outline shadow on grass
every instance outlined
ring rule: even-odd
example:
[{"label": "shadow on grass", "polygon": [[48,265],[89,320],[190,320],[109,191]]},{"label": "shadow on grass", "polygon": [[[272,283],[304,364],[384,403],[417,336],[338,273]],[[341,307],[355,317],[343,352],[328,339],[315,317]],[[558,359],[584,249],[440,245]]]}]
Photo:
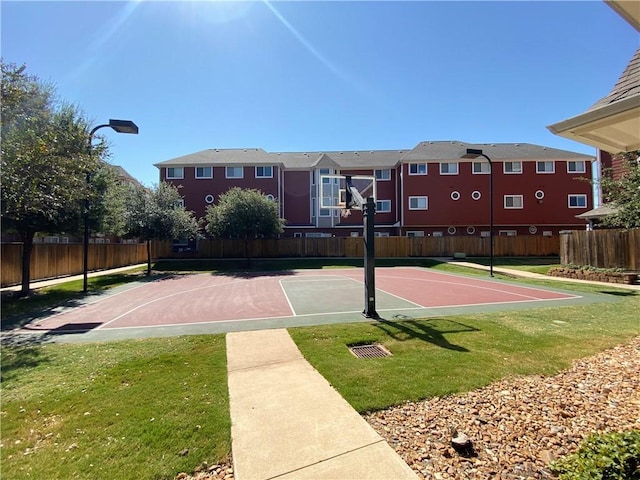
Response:
[{"label": "shadow on grass", "polygon": [[[395,340],[400,341],[405,341],[411,339],[418,339],[435,345],[442,348],[462,352],[467,352],[471,351],[462,346],[453,344],[445,338],[445,334],[468,332],[475,332],[479,331],[478,329],[452,320],[444,319],[436,319],[417,321],[406,321],[396,322],[383,319],[379,319],[378,322],[373,325],[382,330],[389,336]],[[450,324],[450,328],[443,330],[429,324],[436,321]]]},{"label": "shadow on grass", "polygon": [[17,377],[22,369],[33,368],[41,364],[50,361],[43,352],[42,345],[50,342],[51,338],[44,334],[10,334],[2,334],[2,354],[0,357],[0,382],[4,383],[12,380]]}]

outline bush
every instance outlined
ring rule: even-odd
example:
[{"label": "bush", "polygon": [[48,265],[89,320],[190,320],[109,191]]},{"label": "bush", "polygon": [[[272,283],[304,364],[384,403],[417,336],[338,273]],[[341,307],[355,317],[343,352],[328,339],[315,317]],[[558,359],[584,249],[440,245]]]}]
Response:
[{"label": "bush", "polygon": [[584,441],[577,452],[550,464],[550,469],[556,474],[560,480],[640,480],[640,430],[631,430],[625,432],[613,433],[591,436]]}]

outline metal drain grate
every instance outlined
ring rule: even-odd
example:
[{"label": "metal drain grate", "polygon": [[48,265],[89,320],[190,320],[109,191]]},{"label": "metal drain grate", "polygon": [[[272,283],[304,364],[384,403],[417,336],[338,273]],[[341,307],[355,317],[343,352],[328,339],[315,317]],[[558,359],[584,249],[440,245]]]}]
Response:
[{"label": "metal drain grate", "polygon": [[366,345],[348,346],[349,350],[358,358],[380,358],[387,357],[393,355],[386,348],[381,345],[373,344]]}]

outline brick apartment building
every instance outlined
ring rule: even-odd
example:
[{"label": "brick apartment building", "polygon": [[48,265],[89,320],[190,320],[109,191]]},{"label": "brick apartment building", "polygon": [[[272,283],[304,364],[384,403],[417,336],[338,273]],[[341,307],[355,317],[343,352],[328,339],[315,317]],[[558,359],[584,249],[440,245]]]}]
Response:
[{"label": "brick apartment building", "polygon": [[593,156],[525,143],[493,144],[469,144],[458,141],[425,141],[408,150],[343,151],[294,153],[290,152],[268,152],[258,148],[234,149],[210,149],[157,163],[161,180],[178,185],[186,208],[203,218],[207,206],[215,203],[219,195],[234,187],[258,189],[278,203],[280,215],[287,220],[284,237],[353,236],[362,234],[362,214],[356,211],[344,219],[339,210],[319,209],[319,178],[321,174],[374,175],[377,179],[376,234],[384,236],[431,236],[465,235],[488,236],[490,219],[490,164],[483,158],[461,159],[467,148],[481,149],[493,162],[494,235],[554,235],[563,230],[584,229],[587,223],[575,216],[593,208],[591,180]]}]

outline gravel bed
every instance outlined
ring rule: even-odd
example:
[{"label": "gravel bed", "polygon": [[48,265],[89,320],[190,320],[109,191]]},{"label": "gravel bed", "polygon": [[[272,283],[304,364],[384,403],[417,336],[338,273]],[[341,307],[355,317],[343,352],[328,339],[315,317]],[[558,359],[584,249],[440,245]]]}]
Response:
[{"label": "gravel bed", "polygon": [[[640,336],[628,343],[575,362],[572,367],[552,377],[530,376],[507,379],[468,393],[416,402],[410,402],[385,410],[365,415],[365,419],[398,453],[422,479],[543,479],[554,478],[546,466],[550,461],[574,452],[585,437],[593,433],[640,429]],[[454,437],[471,442],[467,446],[454,448],[452,441]]]}]

